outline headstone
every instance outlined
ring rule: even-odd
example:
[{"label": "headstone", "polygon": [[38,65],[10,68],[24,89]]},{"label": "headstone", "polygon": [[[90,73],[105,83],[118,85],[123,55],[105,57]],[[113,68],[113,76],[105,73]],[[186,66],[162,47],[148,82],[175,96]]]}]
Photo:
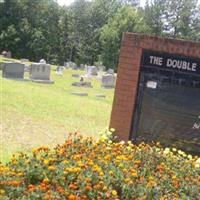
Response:
[{"label": "headstone", "polygon": [[66,68],[70,68],[75,70],[79,68],[77,67],[76,63],[69,61],[71,62],[65,62],[64,65]]},{"label": "headstone", "polygon": [[81,70],[85,70],[85,65],[84,64],[80,64],[79,70],[80,69]]},{"label": "headstone", "polygon": [[58,76],[62,76],[63,74],[64,67],[60,66],[59,65],[56,69],[56,73]]},{"label": "headstone", "polygon": [[30,68],[31,68],[29,64],[25,64],[24,72],[25,71],[26,72],[30,72]]},{"label": "headstone", "polygon": [[109,68],[107,71],[107,74],[111,74],[114,75],[114,69]]},{"label": "headstone", "polygon": [[64,76],[63,75],[62,71],[56,71],[56,73],[55,71],[56,75],[60,76]]},{"label": "headstone", "polygon": [[30,75],[30,79],[35,82],[53,83],[55,81],[50,80],[50,66],[49,64],[37,63],[33,63],[31,66]]},{"label": "headstone", "polygon": [[77,78],[81,77],[80,76],[79,74],[72,74],[72,77]]},{"label": "headstone", "polygon": [[0,62],[0,70],[3,70],[3,68],[5,64],[6,63]]},{"label": "headstone", "polygon": [[107,96],[104,94],[95,94],[95,96],[101,98],[105,98]]},{"label": "headstone", "polygon": [[41,59],[39,62],[39,63],[44,64],[46,64],[46,60],[45,59]]},{"label": "headstone", "polygon": [[91,82],[87,82],[81,81],[80,82],[76,82],[72,83],[72,86],[81,87],[93,88],[92,87]]},{"label": "headstone", "polygon": [[95,76],[98,75],[98,70],[96,66],[88,66],[87,70],[89,75]]},{"label": "headstone", "polygon": [[101,71],[105,71],[106,69],[106,67],[102,65],[103,66],[98,66],[98,70]]},{"label": "headstone", "polygon": [[88,93],[80,92],[71,92],[72,95],[83,96],[88,96]]},{"label": "headstone", "polygon": [[6,78],[22,79],[24,78],[24,64],[13,62],[7,62],[4,64],[2,76]]},{"label": "headstone", "polygon": [[114,75],[110,74],[107,74],[102,76],[102,81],[101,79],[102,83],[102,87],[105,88],[114,88],[115,87],[116,77]]}]

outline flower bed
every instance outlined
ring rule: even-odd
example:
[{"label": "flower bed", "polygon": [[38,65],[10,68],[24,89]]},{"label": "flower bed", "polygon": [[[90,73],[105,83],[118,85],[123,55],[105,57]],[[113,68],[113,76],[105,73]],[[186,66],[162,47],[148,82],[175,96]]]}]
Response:
[{"label": "flower bed", "polygon": [[200,199],[200,159],[176,150],[163,149],[155,145],[152,147],[146,144],[135,145],[130,142],[124,145],[124,142],[114,143],[107,137],[103,137],[103,140],[95,141],[90,138],[85,139],[80,136],[74,136],[66,141],[63,145],[58,145],[52,150],[47,147],[43,147],[33,150],[31,157],[21,153],[13,156],[10,162],[5,165],[0,164],[0,199],[42,199],[46,200],[67,199],[71,200],[98,199],[109,199],[114,200],[121,199],[126,200],[136,199],[140,200],[151,199],[158,199],[162,200],[169,199]]}]

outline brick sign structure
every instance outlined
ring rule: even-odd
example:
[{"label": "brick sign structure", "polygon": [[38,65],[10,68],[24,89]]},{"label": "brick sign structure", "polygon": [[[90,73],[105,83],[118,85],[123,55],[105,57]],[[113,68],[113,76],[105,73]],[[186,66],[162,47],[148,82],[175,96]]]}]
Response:
[{"label": "brick sign structure", "polygon": [[189,151],[200,153],[200,43],[191,42],[182,40],[178,40],[141,35],[133,33],[124,33],[121,45],[116,86],[112,112],[111,116],[110,127],[115,128],[116,132],[120,139],[127,141],[128,140],[139,142],[144,141],[159,141],[167,146],[174,146]]}]

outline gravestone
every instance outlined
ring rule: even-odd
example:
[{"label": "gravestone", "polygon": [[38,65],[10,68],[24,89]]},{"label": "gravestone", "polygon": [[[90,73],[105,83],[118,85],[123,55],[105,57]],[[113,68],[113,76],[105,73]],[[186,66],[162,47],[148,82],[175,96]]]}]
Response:
[{"label": "gravestone", "polygon": [[71,92],[72,95],[81,96],[88,96],[88,93],[82,92]]},{"label": "gravestone", "polygon": [[81,70],[85,70],[85,65],[84,64],[80,64],[79,70],[80,69]]},{"label": "gravestone", "polygon": [[52,83],[55,81],[50,80],[50,66],[49,64],[37,63],[33,63],[31,66],[30,75],[30,79],[35,82]]},{"label": "gravestone", "polygon": [[98,66],[98,70],[101,71],[105,71],[106,69],[106,67],[102,65],[103,66]]},{"label": "gravestone", "polygon": [[109,68],[107,71],[107,74],[111,74],[114,75],[114,69]]},{"label": "gravestone", "polygon": [[29,64],[25,64],[24,72],[25,71],[26,72],[30,72],[30,68],[31,68]]},{"label": "gravestone", "polygon": [[24,64],[13,62],[7,62],[4,64],[2,76],[6,78],[21,79],[25,78],[24,77]]},{"label": "gravestone", "polygon": [[100,85],[104,88],[114,88],[115,87],[116,77],[114,75],[110,74],[105,74],[107,75],[102,75],[102,80],[101,78],[102,85]]},{"label": "gravestone", "polygon": [[104,94],[95,94],[95,96],[101,98],[105,98],[107,96]]},{"label": "gravestone", "polygon": [[98,70],[96,66],[88,66],[87,69],[88,74],[94,76],[98,75]]},{"label": "gravestone", "polygon": [[56,69],[56,73],[55,71],[56,75],[60,76],[64,75],[63,74],[64,67],[62,66],[58,66]]},{"label": "gravestone", "polygon": [[2,62],[0,62],[0,70],[3,70],[3,68],[5,64]]},{"label": "gravestone", "polygon": [[79,68],[77,67],[76,63],[69,61],[71,62],[65,62],[64,65],[66,68],[70,68],[76,70]]},{"label": "gravestone", "polygon": [[72,77],[77,78],[81,77],[80,76],[79,74],[72,74]]},{"label": "gravestone", "polygon": [[72,83],[72,86],[81,87],[93,88],[92,87],[92,86],[91,82],[87,82],[81,81],[80,82],[76,82]]}]

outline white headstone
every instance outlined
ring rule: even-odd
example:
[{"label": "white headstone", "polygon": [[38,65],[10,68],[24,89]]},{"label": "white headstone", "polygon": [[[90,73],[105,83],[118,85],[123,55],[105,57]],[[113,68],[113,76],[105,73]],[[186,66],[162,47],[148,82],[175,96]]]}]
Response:
[{"label": "white headstone", "polygon": [[45,59],[41,59],[39,62],[39,63],[44,64],[46,64],[46,60]]}]

